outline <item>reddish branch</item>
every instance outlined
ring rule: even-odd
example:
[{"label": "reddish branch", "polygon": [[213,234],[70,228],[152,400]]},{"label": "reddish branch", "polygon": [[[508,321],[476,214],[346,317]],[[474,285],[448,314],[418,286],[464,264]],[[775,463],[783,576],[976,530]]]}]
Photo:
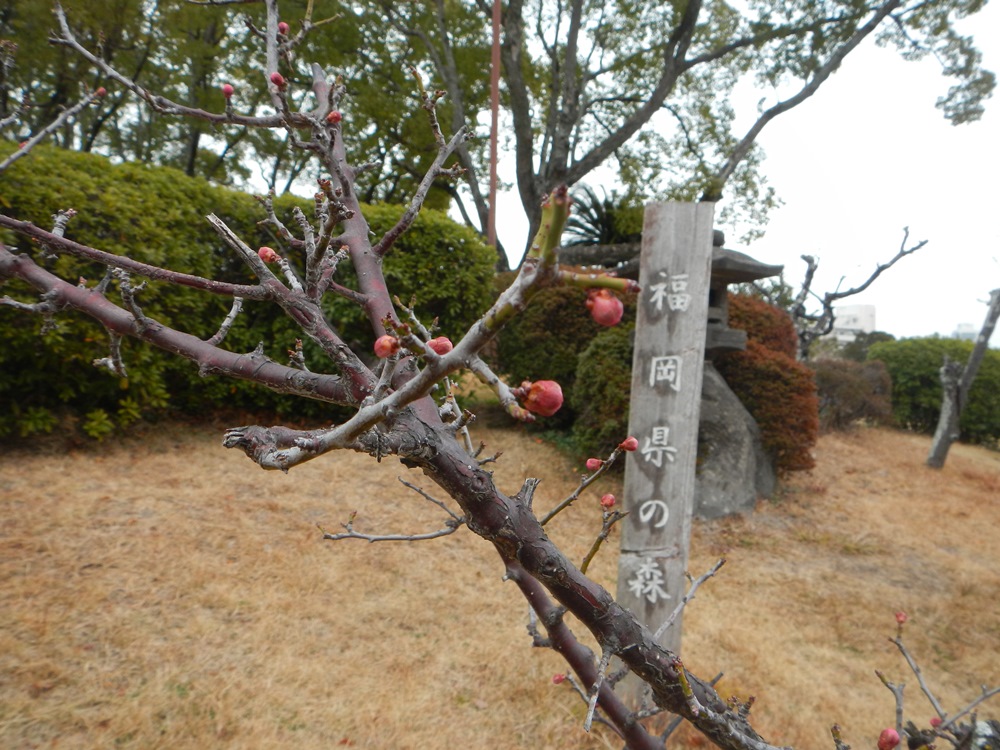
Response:
[{"label": "reddish branch", "polygon": [[[126,335],[195,361],[203,373],[243,378],[279,391],[358,407],[354,415],[341,424],[308,431],[252,425],[227,430],[223,445],[240,449],[263,468],[286,470],[335,449],[362,451],[377,457],[396,456],[408,467],[420,469],[455,500],[463,512],[445,523],[450,530],[464,524],[495,547],[508,571],[548,629],[549,639],[588,687],[595,686],[595,706],[634,749],[658,746],[614,694],[612,681],[602,676],[613,655],[649,685],[655,704],[689,720],[718,746],[735,750],[771,749],[749,725],[744,712],[731,710],[709,684],[686,672],[675,655],[658,645],[653,634],[603,588],[588,578],[551,542],[531,508],[529,490],[509,498],[458,434],[468,420],[462,416],[446,423],[430,394],[432,387],[457,370],[467,367],[495,388],[513,413],[521,413],[509,390],[477,356],[504,325],[544,286],[561,283],[598,287],[633,284],[597,276],[561,274],[556,251],[570,203],[565,187],[553,191],[542,208],[539,232],[517,277],[492,307],[445,355],[436,354],[399,318],[382,271],[382,258],[415,217],[434,178],[457,173],[445,164],[465,139],[462,131],[447,141],[440,132],[434,111],[437,91],[424,99],[439,154],[400,222],[373,245],[354,187],[356,170],[346,157],[340,119],[325,117],[339,106],[344,82],[327,80],[319,66],[312,67],[312,89],[319,103],[315,111],[290,111],[289,83],[274,76],[268,84],[278,114],[264,118],[241,118],[229,112],[217,115],[183,107],[147,92],[77,44],[61,9],[56,9],[61,31],[56,41],[71,48],[158,112],[196,117],[218,123],[287,129],[297,146],[317,156],[329,178],[320,179],[313,220],[297,215],[295,229],[281,225],[264,200],[264,213],[307,263],[304,285],[286,263],[279,276],[218,218],[208,217],[222,238],[259,278],[256,285],[231,285],[160,268],[103,252],[13,218],[0,217],[0,224],[44,245],[47,252],[68,253],[115,269],[122,305],[107,298],[108,281],[92,288],[63,281],[28,257],[0,246],[0,280],[20,279],[42,295],[34,304],[8,298],[1,300],[9,308],[50,315],[68,307],[95,318],[110,332],[113,344]],[[141,311],[141,286],[131,285],[131,274],[226,296],[274,301],[320,347],[341,372],[337,375],[315,373],[273,362],[260,352],[236,353],[221,348],[224,333],[239,311],[235,308],[209,342],[161,324]],[[321,311],[322,292],[336,287],[337,260],[349,255],[359,290],[346,295],[364,310],[375,338],[390,330],[405,347],[373,370],[347,347]],[[265,66],[269,75],[292,59],[276,31],[278,15],[276,0],[266,0]],[[602,650],[601,664],[571,636],[559,613],[570,612],[594,635]],[[670,53],[682,57],[691,37],[688,32],[669,39]],[[113,352],[111,366],[124,371],[120,356]],[[348,523],[348,535],[359,536]]]}]

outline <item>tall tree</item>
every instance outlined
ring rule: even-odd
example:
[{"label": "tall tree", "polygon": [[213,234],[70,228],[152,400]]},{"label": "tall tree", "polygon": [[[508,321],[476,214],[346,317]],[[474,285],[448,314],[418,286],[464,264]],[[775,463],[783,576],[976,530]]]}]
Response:
[{"label": "tall tree", "polygon": [[[792,0],[785,2],[757,0],[744,4],[698,0],[680,3],[669,0],[510,0],[504,4],[502,58],[519,194],[533,231],[538,227],[540,198],[559,183],[575,184],[611,160],[621,181],[649,193],[683,199],[716,201],[728,195],[727,215],[761,221],[774,202],[761,174],[761,153],[754,142],[767,123],[810,98],[859,44],[871,36],[897,47],[908,59],[934,55],[955,83],[937,104],[954,124],[977,119],[995,83],[993,74],[980,68],[980,55],[970,38],[957,33],[953,22],[982,8],[980,0],[950,0],[928,3],[917,0]],[[768,93],[755,121],[745,132],[736,132],[730,95],[738,81],[751,75]],[[460,84],[462,71],[434,52],[428,40],[427,56],[450,91]],[[449,9],[448,20],[476,8],[486,24],[491,0],[438,0]],[[417,29],[422,17],[414,3],[398,3],[393,13]],[[481,214],[487,209],[482,185],[471,193]],[[448,38],[448,24],[438,30],[437,44]],[[462,120],[475,123],[477,112],[469,109]]]}]

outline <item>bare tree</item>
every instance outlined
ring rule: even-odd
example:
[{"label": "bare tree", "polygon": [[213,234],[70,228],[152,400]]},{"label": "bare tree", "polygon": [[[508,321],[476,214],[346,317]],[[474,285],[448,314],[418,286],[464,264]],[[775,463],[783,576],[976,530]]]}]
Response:
[{"label": "bare tree", "polygon": [[[190,359],[203,374],[244,379],[282,393],[352,407],[353,415],[339,424],[314,429],[245,425],[226,430],[222,445],[241,450],[261,468],[285,471],[338,450],[363,451],[378,460],[392,456],[438,485],[458,507],[418,490],[443,510],[442,528],[418,535],[360,535],[348,521],[342,533],[324,534],[329,539],[360,538],[376,541],[433,539],[466,528],[491,543],[532,610],[531,630],[536,644],[551,647],[565,658],[589,706],[586,722],[600,721],[611,727],[629,748],[664,748],[664,737],[652,734],[640,720],[664,709],[691,723],[720,748],[764,750],[775,747],[756,734],[749,721],[749,705],[723,701],[710,684],[688,672],[676,655],[656,644],[656,636],[584,573],[589,561],[621,514],[608,504],[597,540],[579,568],[548,538],[543,524],[577,497],[622,451],[635,450],[635,440],[626,440],[551,513],[540,521],[531,507],[537,481],[527,477],[517,494],[507,495],[496,486],[487,465],[497,457],[482,457],[467,434],[472,415],[461,410],[450,395],[435,401],[433,390],[460,370],[468,370],[491,387],[510,416],[527,421],[552,412],[563,402],[558,384],[545,380],[509,388],[479,356],[485,346],[544,286],[559,284],[624,291],[637,289],[633,281],[602,275],[579,275],[560,268],[556,247],[571,204],[565,187],[554,190],[542,203],[540,228],[516,279],[457,343],[435,336],[419,320],[419,311],[394,301],[382,271],[382,260],[415,219],[433,180],[456,178],[458,170],[448,165],[467,136],[463,128],[446,138],[436,116],[439,92],[425,91],[418,76],[415,80],[437,147],[437,155],[398,223],[381,237],[373,239],[360,209],[355,180],[359,169],[348,158],[340,109],[347,85],[315,64],[311,68],[312,109],[290,109],[289,78],[278,69],[290,67],[296,42],[282,30],[276,0],[267,0],[267,24],[259,35],[263,48],[263,82],[276,112],[268,116],[241,116],[231,97],[222,113],[195,109],[147,92],[79,44],[61,8],[55,8],[59,29],[54,41],[81,55],[113,81],[164,115],[193,117],[219,127],[256,127],[285,132],[292,147],[314,159],[320,173],[313,217],[294,209],[290,226],[275,213],[269,199],[262,199],[262,219],[273,227],[287,249],[284,256],[271,247],[251,248],[214,214],[206,218],[231,250],[256,275],[256,284],[229,283],[143,263],[72,241],[73,208],[58,210],[51,231],[1,214],[0,226],[27,238],[32,252],[18,252],[0,244],[0,281],[20,280],[40,295],[35,301],[3,296],[0,306],[48,318],[67,310],[90,316],[107,328],[110,352],[95,365],[126,375],[120,344],[128,336]],[[223,347],[245,299],[277,304],[328,357],[330,372],[309,371],[293,351],[288,365],[271,360],[260,351],[236,352]],[[232,300],[232,307],[214,335],[204,339],[162,323],[143,312],[143,295],[147,282],[176,284]],[[378,364],[352,350],[324,314],[320,301],[327,295],[338,295],[358,305],[366,315]],[[107,269],[100,283],[63,279],[46,268],[52,255],[71,255]],[[613,688],[628,671],[649,685],[654,707],[637,712],[622,704]],[[565,620],[568,612],[590,631],[603,651],[599,658],[577,639]],[[345,285],[345,259],[350,259],[358,288]],[[38,138],[31,138],[16,154],[25,157]],[[695,581],[686,600],[717,568]],[[608,674],[612,656],[624,667]],[[2,122],[16,122],[16,112]]]},{"label": "bare tree", "polygon": [[[868,289],[881,274],[893,266],[901,259],[916,252],[927,244],[928,240],[923,240],[908,248],[909,227],[903,229],[904,235],[899,250],[894,257],[885,263],[878,264],[870,276],[863,283],[842,291],[840,287],[844,280],[843,276],[835,291],[819,294],[812,289],[819,262],[813,255],[801,255],[807,267],[799,290],[792,299],[784,300],[777,297],[788,288],[773,290],[756,285],[756,289],[772,303],[786,310],[792,318],[798,338],[798,358],[803,361],[808,360],[812,346],[816,340],[832,332],[836,319],[834,305],[842,300],[861,293]],[[810,300],[819,301],[820,309],[811,311],[808,307]]]},{"label": "bare tree", "polygon": [[[555,546],[531,508],[535,482],[529,478],[513,497],[500,491],[465,431],[470,418],[449,399],[440,404],[431,397],[433,387],[466,368],[491,386],[510,415],[526,421],[550,412],[563,401],[558,385],[546,380],[511,389],[478,356],[503,325],[547,285],[566,284],[623,291],[637,288],[633,281],[607,276],[578,275],[559,268],[556,248],[571,203],[565,188],[557,189],[543,201],[541,228],[517,277],[489,311],[454,344],[429,335],[414,310],[399,309],[386,285],[381,260],[416,218],[433,179],[457,177],[458,169],[447,165],[467,136],[462,127],[449,139],[440,129],[435,108],[440,94],[417,85],[439,152],[399,222],[382,237],[372,239],[354,187],[358,168],[348,159],[340,111],[347,84],[312,65],[313,108],[291,110],[288,67],[296,42],[280,30],[277,0],[267,0],[267,26],[262,31],[264,81],[275,111],[269,116],[242,116],[232,96],[223,112],[210,112],[171,101],[139,86],[78,43],[63,10],[57,6],[58,32],[53,41],[71,49],[162,115],[192,117],[220,127],[257,127],[286,132],[293,148],[313,156],[321,173],[313,218],[298,210],[288,226],[264,200],[263,217],[284,241],[287,255],[270,248],[251,248],[214,214],[207,220],[258,279],[254,284],[232,284],[142,263],[72,241],[73,209],[58,210],[52,231],[2,215],[0,225],[30,239],[44,254],[70,254],[108,269],[99,284],[64,280],[46,269],[44,259],[0,245],[0,279],[25,281],[41,295],[36,302],[3,297],[5,307],[48,316],[71,309],[96,319],[107,329],[111,351],[97,363],[125,375],[120,343],[125,336],[144,341],[191,360],[205,374],[245,379],[284,393],[354,407],[353,416],[338,425],[309,430],[247,424],[225,431],[223,445],[241,450],[262,468],[286,471],[337,450],[361,451],[380,459],[391,456],[422,472],[452,498],[459,510],[446,509],[443,534],[465,526],[495,546],[511,579],[526,596],[546,635],[538,635],[565,657],[592,700],[592,714],[611,724],[631,748],[663,747],[613,693],[615,680],[604,673],[613,655],[650,686],[656,706],[685,717],[721,747],[763,750],[770,747],[751,727],[745,715],[730,708],[708,683],[687,672],[676,656],[658,645],[652,634]],[[330,358],[330,372],[310,372],[294,361],[285,366],[259,352],[231,352],[222,345],[244,299],[276,303]],[[154,319],[142,311],[143,290],[148,281],[180,285],[233,299],[232,311],[214,335],[204,340]],[[367,317],[380,364],[373,368],[346,344],[324,315],[320,302],[327,294],[340,295],[360,306]],[[568,611],[592,632],[604,652],[599,660],[573,636],[563,617]],[[341,282],[347,257],[359,282],[356,292]],[[17,155],[27,155],[32,144],[27,142]]]},{"label": "bare tree", "polygon": [[951,445],[959,436],[959,421],[967,400],[969,391],[984,357],[1000,314],[1000,289],[991,290],[987,314],[970,357],[964,365],[945,356],[940,372],[943,391],[941,411],[929,454],[926,463],[928,467],[941,469],[944,465]]}]

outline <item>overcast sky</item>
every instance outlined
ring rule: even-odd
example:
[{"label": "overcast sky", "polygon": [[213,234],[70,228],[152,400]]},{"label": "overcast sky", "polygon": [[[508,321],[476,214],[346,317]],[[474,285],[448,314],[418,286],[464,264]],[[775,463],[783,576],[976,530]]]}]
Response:
[{"label": "overcast sky", "polygon": [[[910,244],[926,239],[929,244],[885,273],[868,291],[844,303],[876,305],[876,327],[899,337],[951,334],[960,323],[982,326],[989,291],[1000,285],[1000,94],[986,102],[986,115],[976,123],[952,127],[934,105],[950,86],[936,61],[904,62],[895,50],[868,42],[849,56],[840,70],[808,101],[772,121],[757,139],[767,154],[762,170],[785,204],[774,212],[764,237],[746,248],[727,240],[727,246],[746,251],[765,263],[785,264],[785,279],[797,287],[806,268],[799,256],[809,253],[820,260],[814,291],[832,291],[844,276],[844,289],[862,283],[879,263],[889,260],[901,246],[904,226],[910,228]],[[988,69],[1000,74],[1000,5],[994,4],[975,16],[965,28],[974,35]],[[511,250],[523,249],[526,230],[517,198],[510,194],[499,199],[498,237]],[[737,116],[745,112],[747,127],[762,92],[749,90],[745,103],[737,102]],[[1000,333],[992,343],[1000,345]]]}]

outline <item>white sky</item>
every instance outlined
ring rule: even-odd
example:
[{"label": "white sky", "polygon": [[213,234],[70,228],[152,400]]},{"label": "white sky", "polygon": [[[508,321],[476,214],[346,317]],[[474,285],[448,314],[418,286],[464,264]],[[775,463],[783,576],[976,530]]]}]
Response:
[{"label": "white sky", "polygon": [[[813,289],[818,292],[832,291],[844,276],[843,289],[861,284],[875,268],[895,255],[908,225],[911,245],[926,238],[929,244],[884,273],[869,290],[843,303],[876,305],[876,327],[900,337],[951,334],[959,324],[972,324],[978,332],[984,318],[989,291],[1000,285],[1000,93],[986,102],[986,115],[976,123],[952,127],[934,105],[950,86],[936,61],[905,62],[894,48],[878,48],[869,41],[849,56],[840,70],[808,101],[772,121],[757,139],[767,154],[762,170],[785,204],[774,212],[764,237],[748,247],[737,247],[732,230],[727,233],[727,247],[746,251],[765,263],[785,264],[785,280],[797,287],[806,269],[800,255],[813,254],[821,263]],[[1000,4],[993,4],[972,18],[963,30],[974,35],[986,68],[1000,74]],[[498,199],[500,240],[516,254],[523,248],[527,229],[518,200],[512,190]],[[762,92],[749,90],[746,105],[737,105],[738,117],[745,111],[748,126]],[[1000,345],[1000,331],[992,343]]]}]

